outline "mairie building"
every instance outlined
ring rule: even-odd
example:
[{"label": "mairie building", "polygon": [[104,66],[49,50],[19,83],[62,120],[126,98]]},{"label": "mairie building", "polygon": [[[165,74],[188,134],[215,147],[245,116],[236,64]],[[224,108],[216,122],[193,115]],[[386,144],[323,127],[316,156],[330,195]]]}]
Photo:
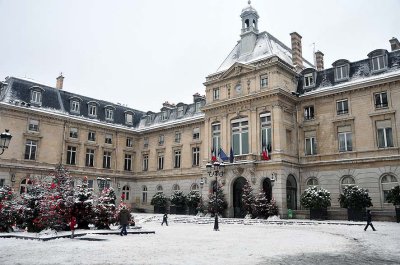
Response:
[{"label": "mairie building", "polygon": [[281,218],[287,217],[288,209],[294,210],[298,217],[307,217],[307,212],[300,206],[300,196],[308,186],[317,185],[331,191],[332,205],[328,210],[328,217],[334,219],[346,218],[345,210],[340,208],[338,199],[345,186],[354,184],[369,190],[373,205],[372,209],[380,220],[394,220],[394,206],[386,202],[387,191],[400,183],[400,42],[395,38],[389,39],[388,50],[383,47],[366,53],[365,57],[353,62],[340,57],[328,68],[324,67],[324,54],[319,51],[315,53],[315,63],[311,63],[302,57],[301,35],[295,32],[290,34],[290,48],[268,32],[258,30],[259,13],[249,4],[240,14],[241,21],[240,38],[226,58],[216,72],[205,77],[205,96],[194,94],[192,102],[174,104],[165,102],[159,112],[143,111],[98,99],[72,93],[63,89],[63,75],[58,76],[55,88],[26,78],[8,77],[0,84],[0,132],[8,129],[13,136],[9,147],[0,157],[0,185],[10,185],[20,193],[25,193],[33,178],[45,178],[59,163],[68,169],[76,186],[87,175],[90,186],[97,190],[97,178],[109,178],[109,183],[133,208],[152,212],[151,199],[156,192],[163,192],[168,196],[178,189],[186,193],[197,189],[205,200],[213,190],[215,179],[208,176],[204,166],[212,160],[212,152],[234,157],[234,161],[226,161],[225,174],[218,180],[228,201],[227,217],[244,217],[241,200],[242,188],[247,179],[256,192],[263,190],[269,199],[275,198]]}]

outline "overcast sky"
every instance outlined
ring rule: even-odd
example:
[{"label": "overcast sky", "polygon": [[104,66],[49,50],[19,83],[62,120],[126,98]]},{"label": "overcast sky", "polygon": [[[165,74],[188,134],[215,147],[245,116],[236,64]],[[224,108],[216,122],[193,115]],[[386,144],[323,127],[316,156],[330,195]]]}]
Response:
[{"label": "overcast sky", "polygon": [[[241,21],[239,17],[242,9],[248,5],[246,0],[141,0],[90,1],[74,0],[0,0],[0,80],[8,76],[27,77],[39,82],[55,86],[56,78],[61,71],[65,77],[64,89],[74,93],[122,104],[144,111],[159,111],[164,101],[191,103],[193,93],[205,94],[203,83],[206,76],[216,71],[240,38]],[[303,56],[312,62],[313,44],[325,54],[325,69],[338,59],[359,60],[365,58],[370,51],[380,48],[390,50],[389,39],[393,37],[400,39],[399,0],[338,0],[332,1],[310,0],[253,0],[251,4],[259,13],[259,30],[269,32],[290,47],[290,33],[295,31],[303,36]]]}]

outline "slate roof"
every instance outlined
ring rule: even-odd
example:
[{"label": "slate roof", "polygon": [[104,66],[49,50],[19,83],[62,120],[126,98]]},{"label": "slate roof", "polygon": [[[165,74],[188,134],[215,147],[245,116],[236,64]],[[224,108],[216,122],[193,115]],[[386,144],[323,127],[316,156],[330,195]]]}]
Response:
[{"label": "slate roof", "polygon": [[[298,84],[297,91],[300,95],[313,94],[331,89],[340,88],[349,85],[371,80],[371,81],[380,78],[386,77],[391,75],[400,74],[400,49],[395,51],[389,52],[387,54],[388,58],[388,62],[387,69],[381,71],[375,72],[371,71],[371,59],[369,58],[354,62],[350,62],[349,78],[345,80],[340,81],[336,81],[334,73],[335,68],[334,67],[326,69],[321,71],[317,71],[314,69],[306,69],[301,72],[298,78]],[[304,73],[314,72],[316,75],[316,79],[315,86],[311,87],[304,88]]]},{"label": "slate roof", "polygon": [[[59,113],[106,123],[120,125],[128,127],[137,127],[144,112],[109,102],[83,96],[32,81],[22,78],[10,77],[6,79],[7,86],[5,87],[0,95],[0,102],[32,108],[34,108],[54,113]],[[36,105],[31,102],[31,88],[38,87],[42,92],[42,105]],[[70,108],[71,106],[70,101],[73,97],[81,99],[80,110],[79,114],[72,113]],[[96,119],[88,116],[88,102],[96,102],[98,106]],[[106,106],[114,110],[114,121],[106,121],[105,116],[105,110]],[[133,113],[133,124],[128,126],[125,122],[125,113],[126,111]]]},{"label": "slate roof", "polygon": [[[257,36],[255,47],[251,53],[244,54],[240,54],[240,40],[238,42],[230,53],[220,66],[217,71],[218,72],[226,70],[230,67],[235,63],[238,62],[246,64],[263,59],[271,57],[275,55],[288,64],[293,66],[292,59],[292,50],[285,45],[271,34],[267,32],[260,32]],[[303,58],[303,64],[306,68],[310,67],[314,67],[312,64]]]}]

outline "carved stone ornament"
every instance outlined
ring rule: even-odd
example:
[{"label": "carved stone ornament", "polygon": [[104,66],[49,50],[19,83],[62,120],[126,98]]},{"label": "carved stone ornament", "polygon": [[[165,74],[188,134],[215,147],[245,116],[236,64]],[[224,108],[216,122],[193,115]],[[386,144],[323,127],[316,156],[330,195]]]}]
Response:
[{"label": "carved stone ornament", "polygon": [[238,166],[234,168],[233,171],[234,175],[237,176],[242,176],[243,172],[244,172],[244,168],[243,168],[239,166]]}]

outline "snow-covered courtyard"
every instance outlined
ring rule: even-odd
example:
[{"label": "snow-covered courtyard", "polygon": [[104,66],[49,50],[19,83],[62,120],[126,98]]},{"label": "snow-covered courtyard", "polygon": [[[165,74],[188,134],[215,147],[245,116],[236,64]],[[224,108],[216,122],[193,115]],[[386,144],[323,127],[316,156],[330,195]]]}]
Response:
[{"label": "snow-covered courtyard", "polygon": [[319,264],[400,264],[400,224],[385,222],[373,222],[377,231],[368,230],[364,232],[362,225],[346,225],[350,222],[343,222],[305,223],[300,220],[287,222],[266,223],[250,220],[224,219],[220,225],[220,232],[213,231],[213,224],[211,219],[190,217],[176,216],[171,215],[169,219],[169,226],[161,226],[161,215],[137,214],[135,218],[138,225],[142,226],[142,230],[153,230],[156,234],[130,235],[126,236],[112,235],[88,235],[74,239],[64,238],[46,241],[0,238],[0,264]]}]

